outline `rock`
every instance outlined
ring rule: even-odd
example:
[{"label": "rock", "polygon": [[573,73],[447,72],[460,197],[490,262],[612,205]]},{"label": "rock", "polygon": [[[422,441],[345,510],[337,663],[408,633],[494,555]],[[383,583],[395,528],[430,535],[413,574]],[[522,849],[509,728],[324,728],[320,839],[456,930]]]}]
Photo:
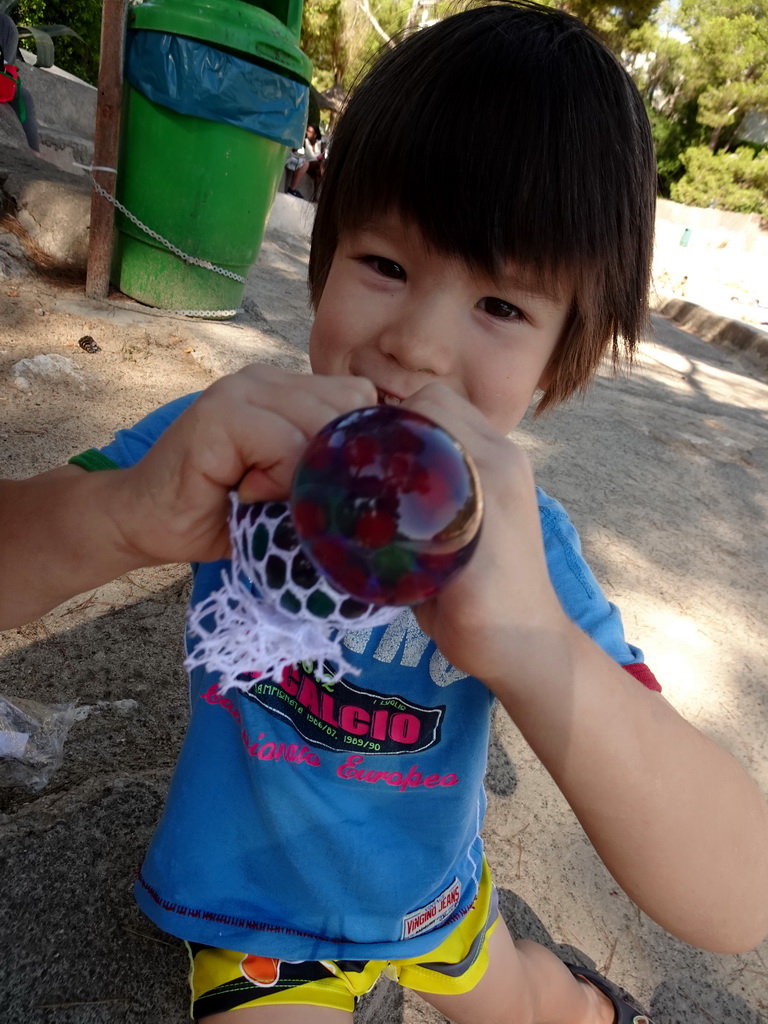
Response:
[{"label": "rock", "polygon": [[16,236],[9,232],[0,232],[0,279],[8,280],[20,277],[29,273],[30,269],[23,247]]},{"label": "rock", "polygon": [[66,183],[59,181],[27,181],[17,196],[16,220],[28,231],[30,237],[41,250],[63,266],[86,268],[88,251],[88,228],[90,217],[90,193],[88,187],[70,175],[73,180]]},{"label": "rock", "polygon": [[86,390],[85,377],[82,372],[72,360],[57,354],[45,354],[20,360],[12,366],[11,372],[16,387],[21,390],[31,390],[33,380],[43,380],[47,379],[63,381],[68,378],[79,386],[80,390]]},{"label": "rock", "polygon": [[0,132],[0,207],[11,213],[27,233],[31,242],[46,256],[58,264],[70,268],[85,270],[87,264],[91,193],[90,183],[87,178],[63,171],[27,148],[4,148]]},{"label": "rock", "polygon": [[14,148],[19,149],[28,149],[28,143],[22,126],[14,110],[7,104],[0,104],[0,149]]}]

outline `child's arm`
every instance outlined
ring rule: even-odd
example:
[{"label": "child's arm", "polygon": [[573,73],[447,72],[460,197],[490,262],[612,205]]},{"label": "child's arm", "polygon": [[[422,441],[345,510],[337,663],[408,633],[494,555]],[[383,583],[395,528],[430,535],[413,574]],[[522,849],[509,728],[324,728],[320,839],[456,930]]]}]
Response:
[{"label": "child's arm", "polygon": [[24,481],[0,481],[0,630],[30,621],[72,596],[109,581],[136,567],[184,561],[212,561],[228,554],[227,494],[237,484],[243,500],[266,500],[287,495],[295,463],[307,440],[331,419],[354,408],[376,403],[373,386],[363,379],[299,376],[268,366],[251,366],[212,385],[164,432],[156,444],[134,467],[119,470],[89,473],[76,466],[65,466]]},{"label": "child's arm", "polygon": [[768,805],[751,779],[730,755],[684,720],[658,693],[649,691],[610,658],[565,616],[549,579],[531,468],[523,452],[492,430],[479,413],[442,388],[429,387],[407,404],[447,426],[465,445],[477,463],[485,495],[485,516],[480,543],[466,571],[433,601],[417,610],[418,619],[451,664],[482,679],[495,693],[568,800],[604,863],[633,900],[658,923],[687,942],[718,952],[746,951],[768,934]]}]

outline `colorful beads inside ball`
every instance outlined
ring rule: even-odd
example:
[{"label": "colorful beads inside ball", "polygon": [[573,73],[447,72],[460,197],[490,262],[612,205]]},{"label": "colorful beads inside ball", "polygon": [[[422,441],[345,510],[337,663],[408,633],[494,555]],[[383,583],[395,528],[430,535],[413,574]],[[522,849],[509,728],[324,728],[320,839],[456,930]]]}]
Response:
[{"label": "colorful beads inside ball", "polygon": [[482,500],[476,470],[458,442],[428,418],[395,406],[378,406],[348,413],[331,422],[310,442],[294,476],[291,495],[291,511],[298,538],[313,564],[338,588],[368,604],[413,605],[429,599],[466,565],[477,542],[482,518]]}]

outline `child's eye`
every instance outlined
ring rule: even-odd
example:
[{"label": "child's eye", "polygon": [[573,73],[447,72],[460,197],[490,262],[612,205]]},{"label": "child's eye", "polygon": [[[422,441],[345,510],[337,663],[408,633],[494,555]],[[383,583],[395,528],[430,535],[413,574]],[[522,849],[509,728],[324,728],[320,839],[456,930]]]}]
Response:
[{"label": "child's eye", "polygon": [[384,276],[396,280],[405,280],[406,276],[404,269],[398,264],[391,260],[381,257],[372,255],[363,257],[362,261]]},{"label": "child's eye", "polygon": [[520,309],[514,305],[498,298],[490,297],[485,297],[477,303],[478,308],[483,310],[493,317],[503,319],[525,319],[524,315]]}]

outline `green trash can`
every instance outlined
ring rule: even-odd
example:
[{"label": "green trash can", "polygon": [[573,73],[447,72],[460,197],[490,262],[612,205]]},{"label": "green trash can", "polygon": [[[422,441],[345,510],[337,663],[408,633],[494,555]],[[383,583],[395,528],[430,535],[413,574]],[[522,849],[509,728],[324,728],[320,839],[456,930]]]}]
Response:
[{"label": "green trash can", "polygon": [[146,0],[130,9],[127,33],[123,122],[116,197],[130,215],[118,212],[111,280],[120,291],[150,306],[218,318],[234,315],[241,302],[246,274],[257,256],[288,148],[302,146],[307,119],[311,63],[297,46],[302,0],[271,0],[270,10],[237,0]]}]

